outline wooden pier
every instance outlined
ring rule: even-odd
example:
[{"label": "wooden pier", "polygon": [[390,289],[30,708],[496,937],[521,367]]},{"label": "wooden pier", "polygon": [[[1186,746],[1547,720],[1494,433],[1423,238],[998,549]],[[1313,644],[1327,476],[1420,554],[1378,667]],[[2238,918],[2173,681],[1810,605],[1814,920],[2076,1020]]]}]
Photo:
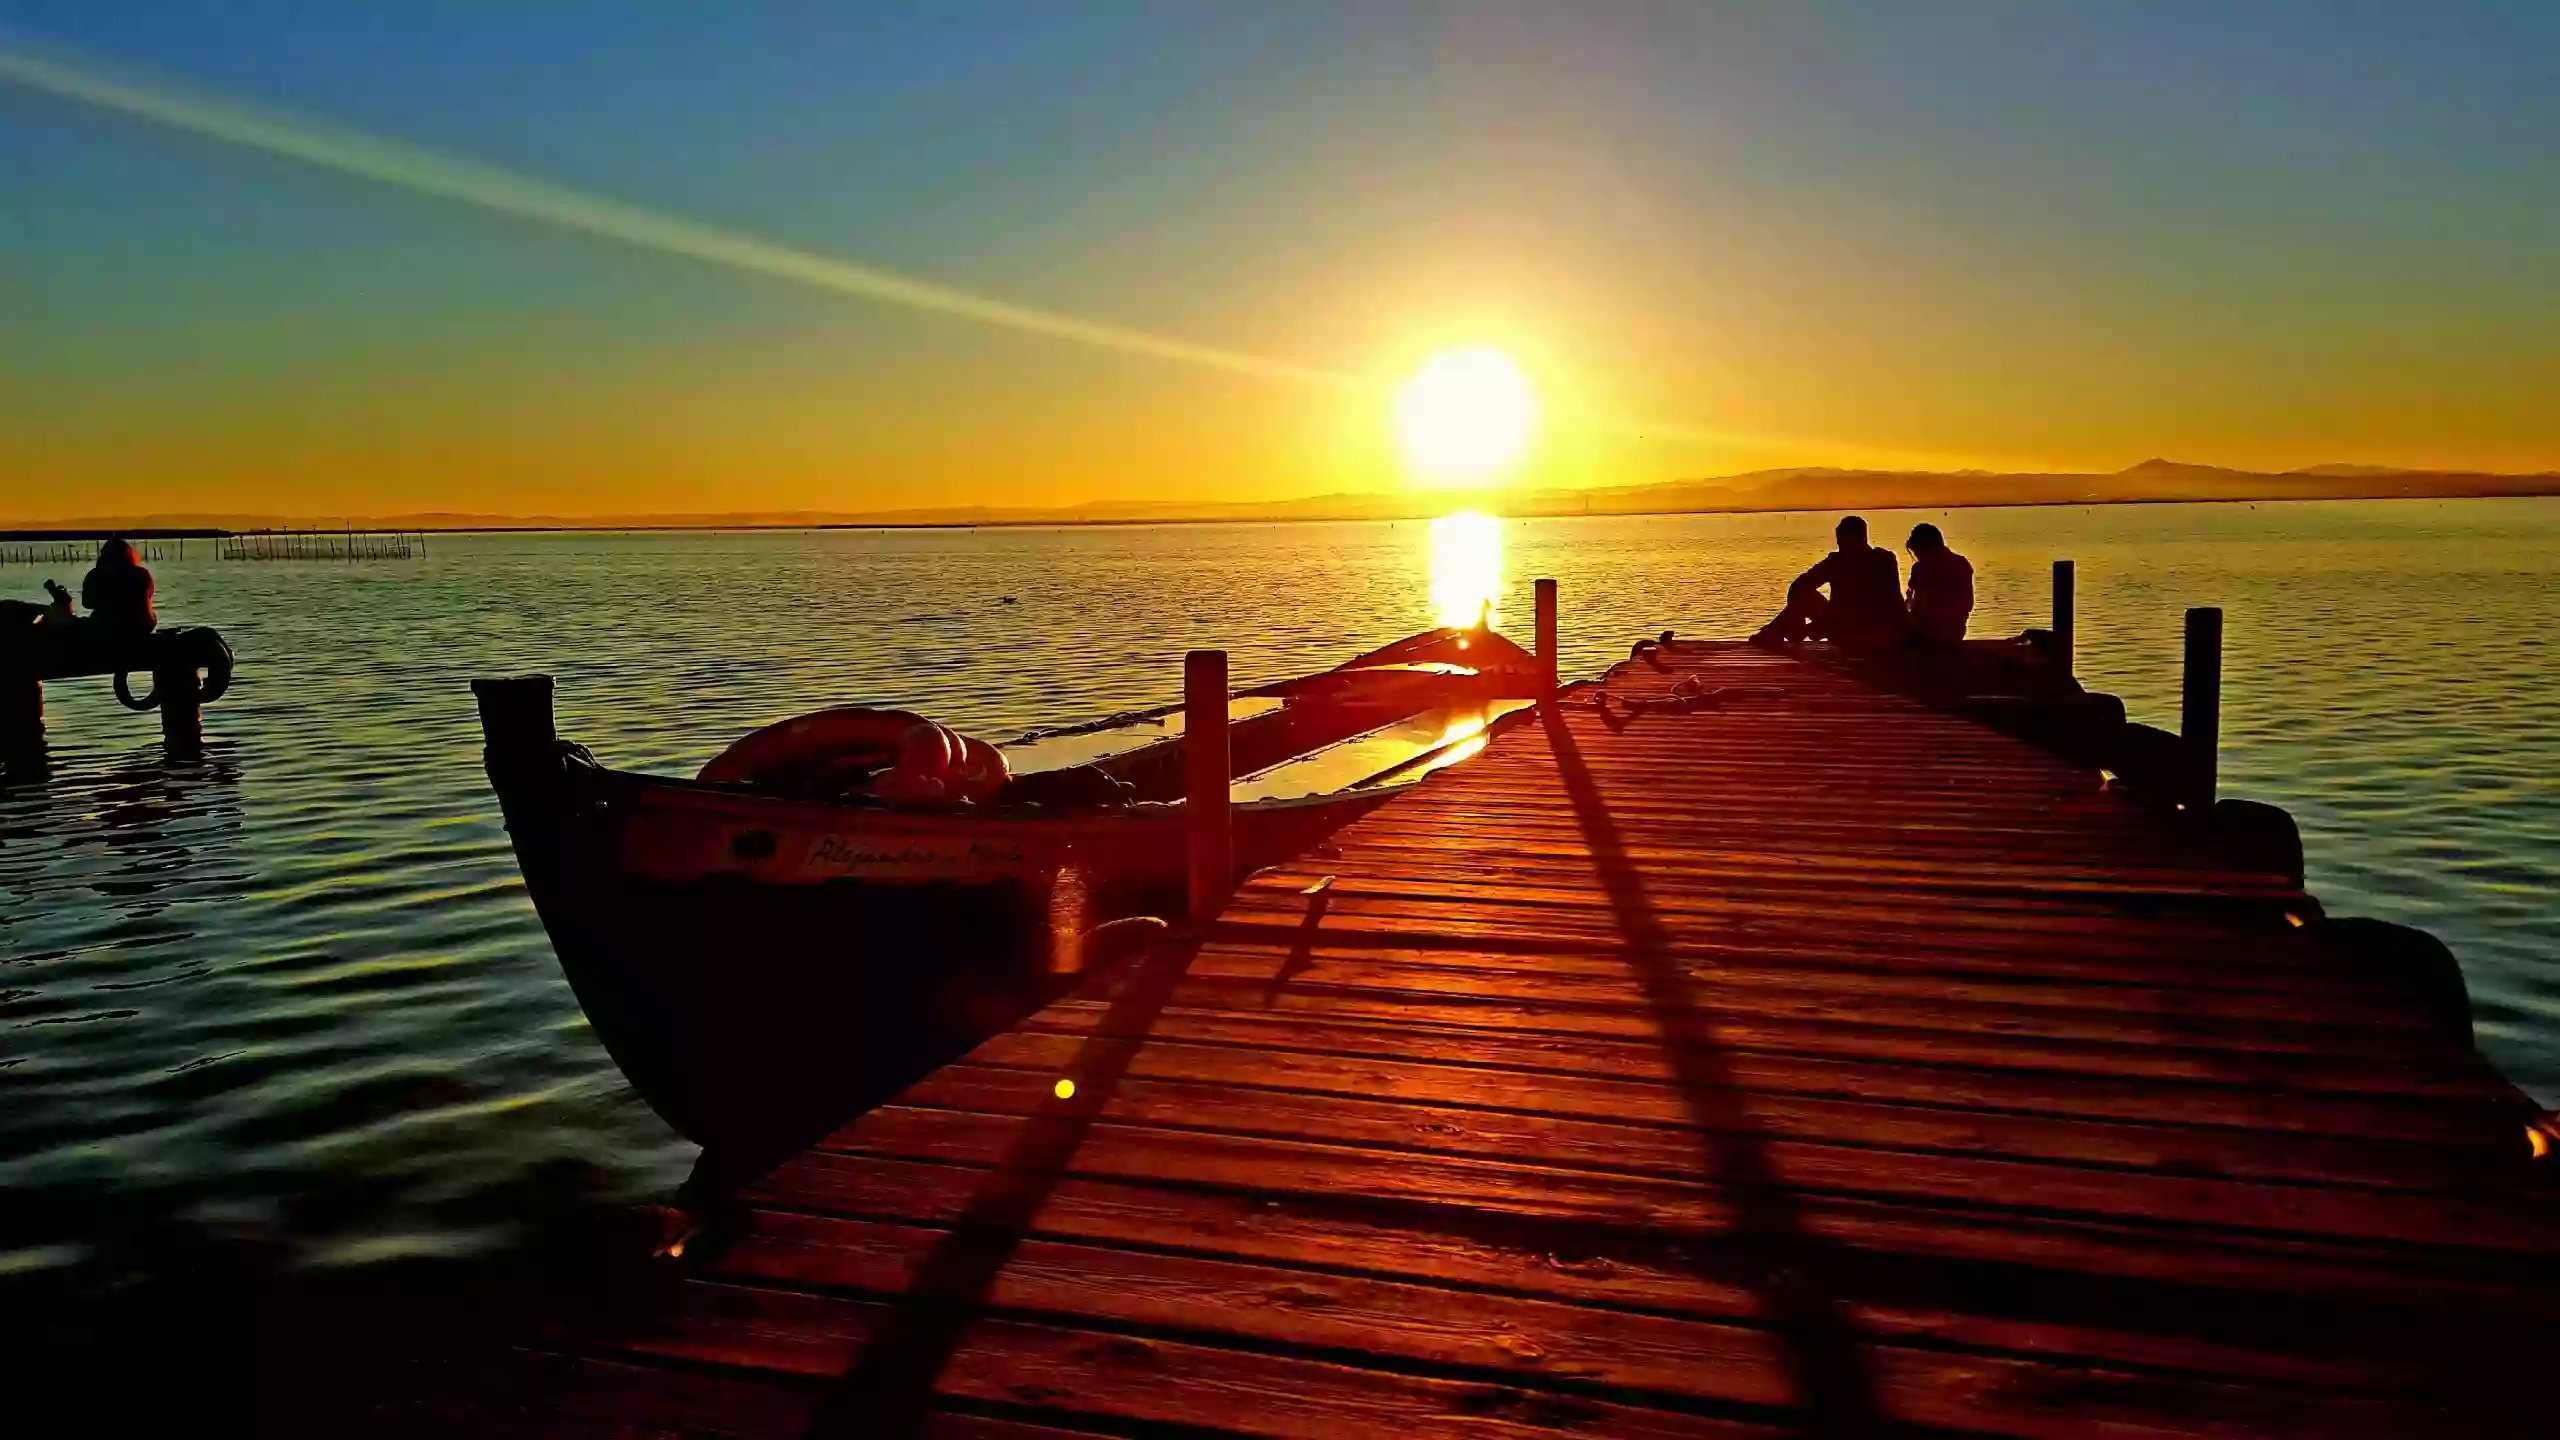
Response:
[{"label": "wooden pier", "polygon": [[560,1331],[415,1415],[477,1429],[586,1433],[999,1437],[1914,1434],[2467,1435],[2550,1432],[2544,1373],[2560,1320],[2560,1211],[2533,1155],[2534,1106],[2484,1064],[2434,978],[2323,915],[2284,864],[2038,748],[1811,663],[1738,645],[1674,646],[1616,676],[1613,698],[1703,694],[1686,713],[1596,708],[1574,690],[1297,863],[1251,878],[1198,933],[1145,953],[1110,987],[1056,1004],[770,1175],[733,1238],[687,1258],[664,1303],[604,1327]]}]

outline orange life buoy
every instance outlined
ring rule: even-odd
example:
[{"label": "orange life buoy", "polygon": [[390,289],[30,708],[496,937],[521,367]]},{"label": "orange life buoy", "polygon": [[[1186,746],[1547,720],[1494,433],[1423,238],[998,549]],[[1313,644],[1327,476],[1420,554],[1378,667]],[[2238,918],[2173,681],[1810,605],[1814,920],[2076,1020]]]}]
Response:
[{"label": "orange life buoy", "polygon": [[990,800],[1010,781],[1009,765],[1002,751],[993,744],[973,737],[958,736],[964,750],[952,769],[952,786],[961,797],[977,803]]},{"label": "orange life buoy", "polygon": [[992,799],[1009,778],[1009,766],[996,746],[938,725],[924,724],[911,729],[902,739],[898,763],[871,781],[866,793],[898,803],[981,802]]},{"label": "orange life buoy", "polygon": [[920,721],[901,735],[895,764],[871,780],[864,791],[875,797],[906,804],[931,804],[950,798],[950,778],[958,746],[956,734],[930,722]]},{"label": "orange life buoy", "polygon": [[738,740],[702,768],[697,780],[799,788],[822,771],[842,775],[863,767],[875,769],[892,765],[901,757],[906,737],[917,727],[931,724],[911,712],[848,706],[825,710],[768,725]]}]

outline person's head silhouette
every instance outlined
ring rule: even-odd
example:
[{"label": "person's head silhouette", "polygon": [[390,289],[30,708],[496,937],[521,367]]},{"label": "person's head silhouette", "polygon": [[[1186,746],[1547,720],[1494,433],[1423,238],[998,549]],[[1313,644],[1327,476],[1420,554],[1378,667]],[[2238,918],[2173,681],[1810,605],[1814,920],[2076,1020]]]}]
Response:
[{"label": "person's head silhouette", "polygon": [[1921,554],[1944,549],[1945,543],[1942,533],[1934,524],[1924,522],[1914,526],[1906,543],[1908,549],[1917,554]]},{"label": "person's head silhouette", "polygon": [[1860,516],[1848,516],[1839,521],[1835,531],[1838,548],[1843,552],[1854,553],[1868,549],[1868,535],[1866,522]]}]

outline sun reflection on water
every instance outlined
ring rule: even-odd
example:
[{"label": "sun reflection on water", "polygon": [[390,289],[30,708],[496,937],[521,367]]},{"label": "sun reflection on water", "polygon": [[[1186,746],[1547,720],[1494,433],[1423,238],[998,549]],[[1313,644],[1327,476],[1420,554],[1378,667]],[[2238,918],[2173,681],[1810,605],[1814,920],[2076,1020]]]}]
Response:
[{"label": "sun reflection on water", "polygon": [[1435,625],[1466,626],[1482,622],[1491,628],[1499,628],[1503,575],[1503,520],[1471,509],[1434,519],[1429,524],[1429,599]]}]

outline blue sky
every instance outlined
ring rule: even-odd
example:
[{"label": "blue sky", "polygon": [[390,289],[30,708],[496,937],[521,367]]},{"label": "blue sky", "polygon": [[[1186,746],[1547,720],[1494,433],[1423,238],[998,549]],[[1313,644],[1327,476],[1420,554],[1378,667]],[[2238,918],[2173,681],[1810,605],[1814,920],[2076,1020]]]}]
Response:
[{"label": "blue sky", "polygon": [[[1528,480],[1608,484],[1825,459],[2113,467],[2159,452],[2269,467],[2334,459],[2560,468],[2560,84],[2560,6],[2460,4],[1438,5],[395,5],[238,0],[220,5],[0,2],[0,43],[362,130],[766,240],[1091,318],[1389,381],[1439,346],[1493,342],[1521,356],[1561,417]],[[134,508],[728,508],[1325,492],[1397,483],[1377,406],[804,289],[473,210],[0,84],[0,474]]]}]

